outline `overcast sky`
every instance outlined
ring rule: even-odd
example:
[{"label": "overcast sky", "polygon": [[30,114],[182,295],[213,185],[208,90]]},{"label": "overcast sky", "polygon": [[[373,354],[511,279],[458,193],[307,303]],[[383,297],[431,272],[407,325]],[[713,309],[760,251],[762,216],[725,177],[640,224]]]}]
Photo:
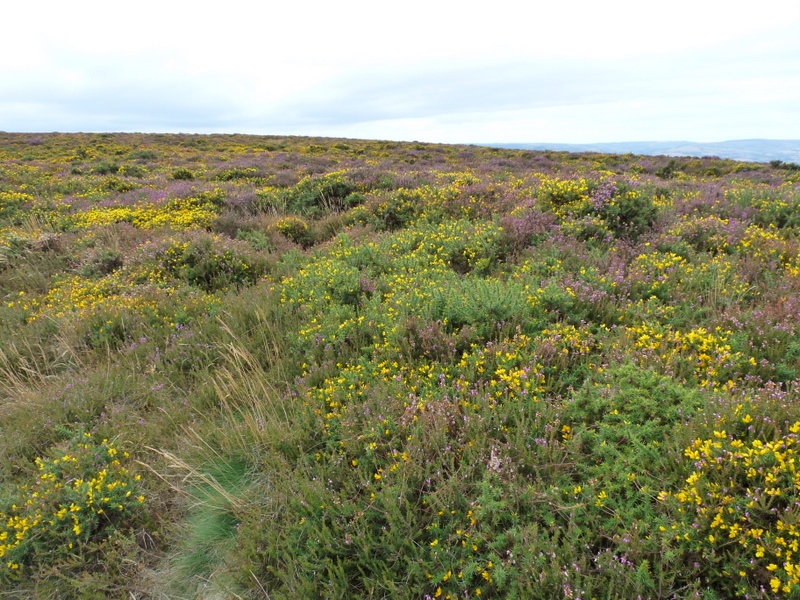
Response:
[{"label": "overcast sky", "polygon": [[582,143],[643,140],[685,140],[705,142],[752,138],[800,139],[800,1],[774,0],[738,4],[729,0],[607,1],[538,0],[446,1],[313,0],[197,2],[145,0],[135,2],[27,0],[4,3],[0,39],[0,131],[67,131],[222,132],[327,136],[457,143],[542,142]]}]

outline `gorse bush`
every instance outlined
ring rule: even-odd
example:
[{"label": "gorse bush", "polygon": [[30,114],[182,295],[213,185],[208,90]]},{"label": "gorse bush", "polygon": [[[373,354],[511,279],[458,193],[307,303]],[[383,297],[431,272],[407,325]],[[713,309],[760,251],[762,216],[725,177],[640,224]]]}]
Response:
[{"label": "gorse bush", "polygon": [[145,496],[141,495],[140,476],[130,473],[130,455],[106,439],[98,441],[87,433],[76,438],[62,451],[53,453],[53,458],[36,459],[37,472],[35,482],[29,486],[23,486],[14,492],[5,490],[0,508],[0,581],[7,582],[27,577],[44,577],[48,566],[67,565],[71,556],[90,546],[110,540],[117,533],[143,524]]},{"label": "gorse bush", "polygon": [[617,237],[626,237],[635,239],[647,231],[654,224],[657,214],[657,209],[653,201],[652,192],[638,188],[633,188],[618,183],[599,187],[592,196],[590,200],[593,204],[593,208]]},{"label": "gorse bush", "polygon": [[172,178],[176,180],[194,180],[194,175],[192,171],[186,168],[179,168],[172,171]]},{"label": "gorse bush", "polygon": [[161,263],[168,274],[199,288],[208,293],[232,287],[238,288],[255,283],[267,271],[267,264],[264,259],[256,256],[249,256],[246,250],[237,247],[230,241],[226,242],[225,247],[219,248],[214,245],[222,246],[221,240],[210,237],[201,237],[190,241],[178,242],[165,249],[161,255]]},{"label": "gorse bush", "polygon": [[17,225],[22,224],[20,220],[25,213],[21,210],[26,204],[34,202],[34,198],[30,195],[22,192],[2,191],[0,194],[0,218],[4,222]]},{"label": "gorse bush", "polygon": [[680,490],[661,492],[660,500],[677,506],[677,525],[673,527],[675,542],[696,552],[702,563],[695,568],[698,575],[728,595],[746,595],[753,585],[768,586],[773,594],[792,594],[800,580],[796,557],[800,543],[796,522],[798,476],[795,466],[795,456],[800,422],[792,424],[783,432],[772,432],[765,438],[757,434],[752,413],[740,403],[734,414],[736,421],[718,423],[731,429],[714,430],[708,439],[695,439],[684,451],[686,462],[691,461],[690,473]]},{"label": "gorse bush", "polygon": [[303,219],[296,217],[284,217],[275,222],[274,226],[276,230],[289,239],[294,242],[304,246],[308,245],[311,240],[311,236],[308,225]]}]

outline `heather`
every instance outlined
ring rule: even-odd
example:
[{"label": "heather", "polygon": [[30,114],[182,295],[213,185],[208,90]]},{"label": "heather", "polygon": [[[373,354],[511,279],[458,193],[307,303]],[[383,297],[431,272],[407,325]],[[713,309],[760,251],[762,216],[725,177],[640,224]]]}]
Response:
[{"label": "heather", "polygon": [[0,585],[8,597],[65,598],[800,598],[800,406],[800,259],[798,253],[800,178],[794,168],[726,160],[541,152],[429,144],[269,136],[117,134],[0,134]]}]

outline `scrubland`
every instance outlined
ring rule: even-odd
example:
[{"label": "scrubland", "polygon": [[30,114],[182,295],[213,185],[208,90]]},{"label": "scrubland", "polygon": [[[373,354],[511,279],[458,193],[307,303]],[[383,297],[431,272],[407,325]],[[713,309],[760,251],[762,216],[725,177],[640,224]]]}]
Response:
[{"label": "scrubland", "polygon": [[465,146],[285,137],[116,134],[0,134],[0,598],[324,598],[461,599],[800,598],[800,170],[791,163],[757,164],[725,160],[515,151]]}]

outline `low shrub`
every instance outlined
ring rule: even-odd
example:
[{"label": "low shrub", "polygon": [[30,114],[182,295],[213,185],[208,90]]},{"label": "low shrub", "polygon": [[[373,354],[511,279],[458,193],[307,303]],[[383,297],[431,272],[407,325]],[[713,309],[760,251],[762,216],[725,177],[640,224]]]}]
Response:
[{"label": "low shrub", "polygon": [[311,244],[312,238],[308,224],[302,218],[296,217],[283,217],[275,222],[274,226],[277,231],[290,240],[305,247]]},{"label": "low shrub", "polygon": [[267,270],[267,262],[262,258],[249,252],[242,244],[238,245],[231,240],[220,248],[221,238],[201,236],[194,239],[175,243],[166,248],[161,255],[161,263],[168,274],[199,288],[207,293],[223,290],[232,287],[237,289],[255,283]]},{"label": "low shrub", "polygon": [[186,168],[178,168],[173,170],[171,175],[173,180],[194,180],[194,173],[190,170]]},{"label": "low shrub", "polygon": [[98,565],[86,563],[74,565],[72,558],[90,547],[95,548],[97,564],[102,564],[103,542],[112,542],[119,533],[128,534],[144,522],[144,497],[141,492],[140,477],[130,470],[130,456],[113,441],[95,439],[87,433],[70,441],[65,448],[54,449],[49,458],[36,459],[37,471],[35,483],[12,491],[4,490],[0,507],[0,582],[30,578],[47,578],[49,568],[64,568],[68,570],[87,571]]}]

